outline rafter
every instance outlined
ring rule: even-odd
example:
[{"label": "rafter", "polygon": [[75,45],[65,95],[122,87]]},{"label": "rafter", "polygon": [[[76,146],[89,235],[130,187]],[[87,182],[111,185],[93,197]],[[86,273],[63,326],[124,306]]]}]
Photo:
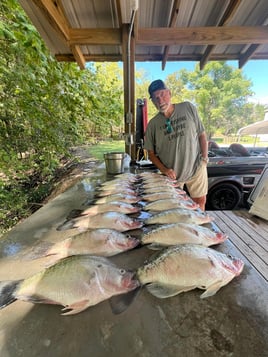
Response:
[{"label": "rafter", "polygon": [[[225,11],[218,24],[218,26],[222,26],[226,25],[237,10],[241,2],[241,0],[230,0],[228,5]],[[202,70],[207,62],[209,61],[209,58],[215,47],[215,45],[208,45],[203,55],[200,62],[200,70]]]},{"label": "rafter", "polygon": [[[245,65],[248,60],[250,60],[254,54],[261,46],[261,45],[256,43],[256,44],[251,45],[246,51],[246,52],[241,55],[239,61],[239,68],[241,68]],[[263,26],[268,26],[268,18],[266,18],[262,23]]]},{"label": "rafter", "polygon": [[57,33],[59,34],[62,39],[63,37],[65,41],[68,41],[69,37],[69,29],[70,27],[62,11],[61,7],[58,3],[58,1],[44,0],[33,0],[33,1],[37,7],[41,10],[44,16]]},{"label": "rafter", "polygon": [[70,49],[72,53],[80,68],[83,69],[85,68],[85,60],[83,56],[82,52],[78,45],[74,44],[74,45],[70,44],[70,30],[70,26],[63,11],[63,8],[61,2],[57,0],[52,1],[50,0],[33,0],[36,5],[41,9],[45,16],[48,21],[64,41],[66,45],[70,45]]},{"label": "rafter", "polygon": [[86,63],[86,61],[79,46],[71,46],[71,50],[75,59],[75,60],[78,64],[80,68],[81,69],[85,69]]},{"label": "rafter", "polygon": [[[109,54],[102,54],[98,55],[94,54],[85,54],[84,57],[86,61],[101,62],[115,62],[122,61],[122,54],[115,55]],[[195,54],[184,55],[180,54],[174,55],[169,55],[169,62],[188,61],[201,61],[201,55]],[[161,62],[162,58],[162,54],[141,54],[135,56],[135,61],[137,62],[152,61]],[[210,59],[213,61],[239,60],[239,56],[236,54],[228,54],[213,53]],[[69,54],[56,54],[55,56],[58,61],[74,62],[75,60],[74,55],[67,53]],[[264,53],[255,53],[252,57],[252,59],[257,60],[263,60],[268,58],[268,52]]]},{"label": "rafter", "polygon": [[261,45],[255,44],[257,45],[251,45],[245,53],[241,56],[240,55],[239,62],[239,68],[241,69],[246,63],[254,54]]}]

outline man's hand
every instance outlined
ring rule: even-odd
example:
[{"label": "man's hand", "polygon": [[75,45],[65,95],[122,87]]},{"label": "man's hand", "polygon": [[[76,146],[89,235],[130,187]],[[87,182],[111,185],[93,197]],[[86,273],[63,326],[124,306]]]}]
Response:
[{"label": "man's hand", "polygon": [[167,169],[166,167],[166,169],[162,171],[162,173],[169,177],[171,179],[176,180],[176,174],[174,170],[172,169]]}]

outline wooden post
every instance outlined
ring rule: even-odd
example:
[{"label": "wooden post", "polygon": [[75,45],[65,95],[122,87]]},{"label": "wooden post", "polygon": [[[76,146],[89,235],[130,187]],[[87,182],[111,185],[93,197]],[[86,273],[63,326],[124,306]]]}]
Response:
[{"label": "wooden post", "polygon": [[124,97],[124,130],[126,139],[125,150],[131,157],[132,161],[136,159],[135,128],[136,127],[135,122],[135,73],[135,42],[133,36],[131,36],[130,43],[130,48],[128,50],[129,24],[123,24],[122,29],[122,45],[123,71]]}]

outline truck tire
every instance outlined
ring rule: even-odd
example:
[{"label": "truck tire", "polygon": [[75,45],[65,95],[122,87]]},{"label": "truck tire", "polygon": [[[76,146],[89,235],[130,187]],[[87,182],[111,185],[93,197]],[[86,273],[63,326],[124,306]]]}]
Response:
[{"label": "truck tire", "polygon": [[238,187],[230,183],[226,183],[224,184],[220,184],[215,186],[208,192],[207,199],[207,209],[214,210],[231,210],[237,207],[241,201],[242,195],[242,194]]}]

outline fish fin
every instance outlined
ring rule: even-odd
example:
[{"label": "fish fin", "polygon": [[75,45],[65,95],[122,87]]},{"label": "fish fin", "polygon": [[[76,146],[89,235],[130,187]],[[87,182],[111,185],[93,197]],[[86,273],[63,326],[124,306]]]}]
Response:
[{"label": "fish fin", "polygon": [[164,248],[166,246],[164,246],[160,244],[154,243],[152,243],[147,246],[147,247],[152,250],[159,250]]},{"label": "fish fin", "polygon": [[70,220],[74,218],[78,217],[82,215],[83,210],[79,209],[74,209],[67,215],[66,220]]},{"label": "fish fin", "polygon": [[201,299],[209,297],[215,295],[218,290],[223,286],[221,279],[220,281],[217,281],[213,284],[208,287],[204,293],[202,293],[200,297]]},{"label": "fish fin", "polygon": [[120,314],[126,310],[132,303],[136,297],[137,297],[141,290],[141,286],[140,286],[135,289],[127,293],[122,294],[114,296],[109,299],[109,303],[113,314]]},{"label": "fish fin", "polygon": [[156,283],[151,283],[147,285],[146,286],[147,290],[153,295],[159,298],[166,298],[174,296],[183,292],[185,292],[193,289],[197,287],[195,286],[180,286],[164,284]]},{"label": "fish fin", "polygon": [[[77,314],[83,311],[89,307],[89,301],[87,300],[81,300],[81,301],[74,303],[70,305],[64,307],[62,310],[63,313],[60,315],[64,315],[64,316]],[[67,311],[67,312],[63,312],[65,311]]]},{"label": "fish fin", "polygon": [[56,228],[57,231],[61,231],[75,228],[75,221],[71,220],[67,220],[64,222]]},{"label": "fish fin", "polygon": [[0,284],[0,309],[1,309],[7,306],[17,300],[15,293],[16,291],[17,286],[19,285],[22,280],[19,280],[15,281],[1,281]]}]

